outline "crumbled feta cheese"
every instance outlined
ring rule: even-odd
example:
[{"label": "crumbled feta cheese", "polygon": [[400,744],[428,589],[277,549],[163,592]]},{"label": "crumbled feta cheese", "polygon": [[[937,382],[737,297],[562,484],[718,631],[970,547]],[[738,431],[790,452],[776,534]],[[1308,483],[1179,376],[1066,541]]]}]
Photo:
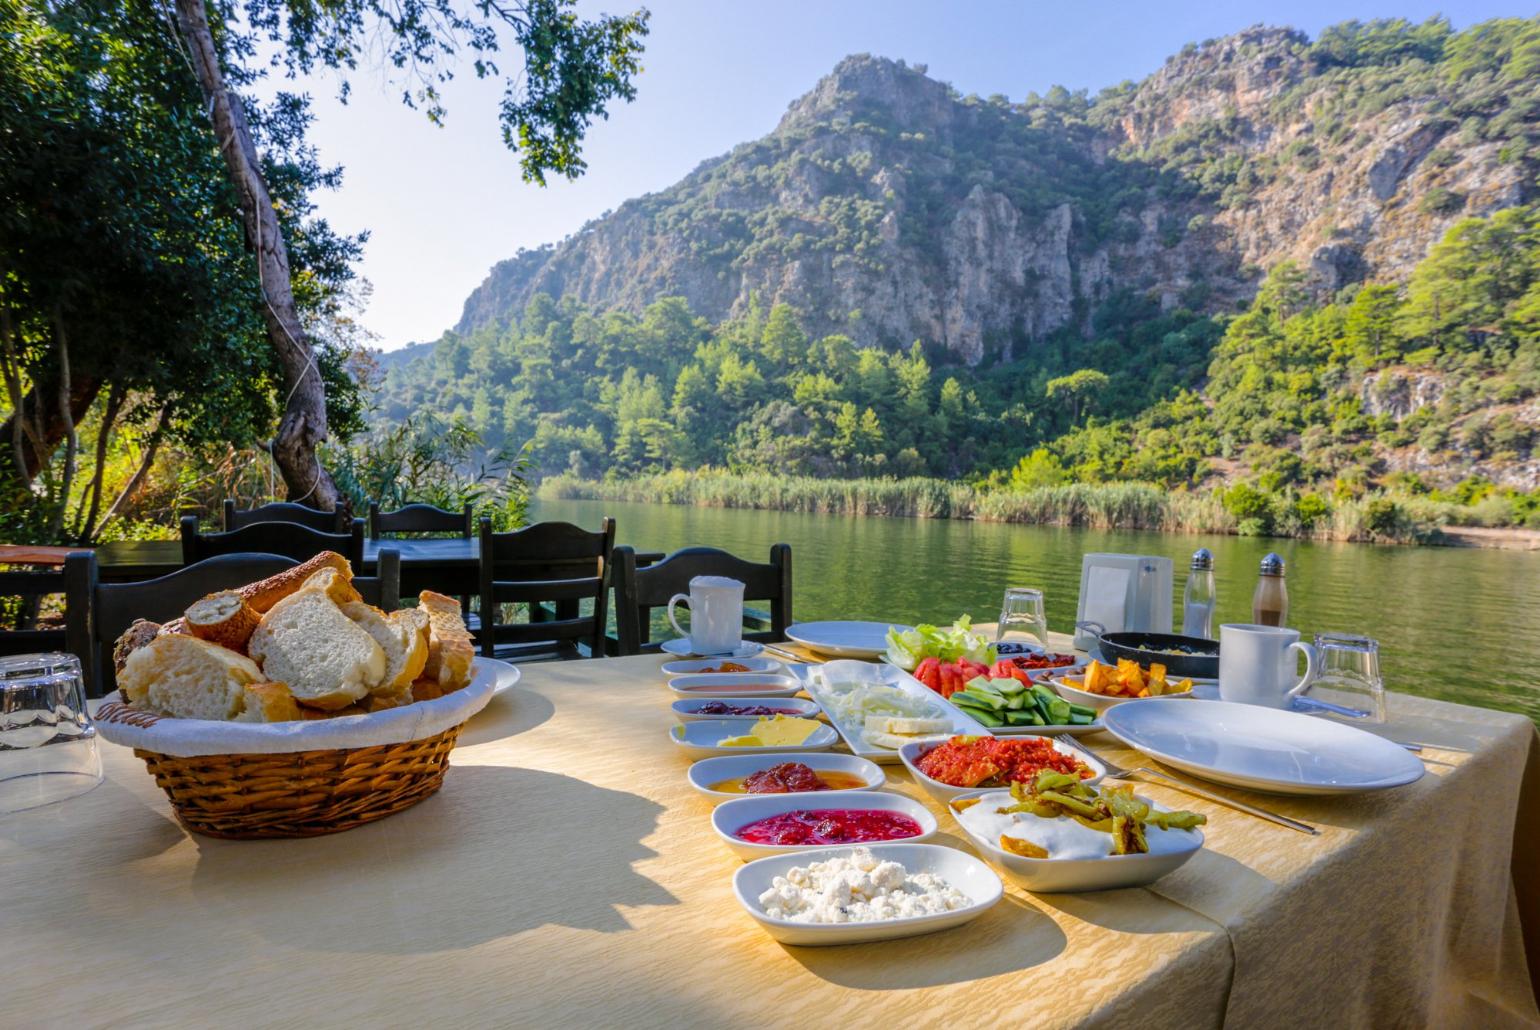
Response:
[{"label": "crumbled feta cheese", "polygon": [[857,847],[847,854],[795,867],[773,880],[771,888],[762,893],[758,900],[766,915],[795,922],[827,924],[878,921],[941,913],[967,907],[972,899],[942,879],[926,872],[910,875],[901,863],[878,860],[869,848]]}]

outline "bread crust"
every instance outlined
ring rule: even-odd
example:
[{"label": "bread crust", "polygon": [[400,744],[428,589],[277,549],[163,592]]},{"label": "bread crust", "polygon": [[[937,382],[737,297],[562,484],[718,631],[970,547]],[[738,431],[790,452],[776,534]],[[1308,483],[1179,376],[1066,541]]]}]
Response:
[{"label": "bread crust", "polygon": [[[475,654],[473,640],[464,623],[458,600],[426,589],[419,594],[419,604],[427,613],[429,621],[429,654],[423,670],[423,676],[435,680],[445,692],[456,690],[468,684],[471,678],[471,667]],[[414,697],[418,696],[414,688]]]},{"label": "bread crust", "polygon": [[116,673],[121,673],[130,654],[134,651],[149,644],[162,632],[162,625],[143,619],[137,619],[116,640],[113,651],[113,659]]},{"label": "bread crust", "polygon": [[351,584],[350,577],[329,566],[319,570],[306,579],[300,589],[314,589],[322,591],[339,607],[362,600],[359,593]]},{"label": "bread crust", "polygon": [[236,721],[269,723],[301,720],[304,716],[292,693],[284,683],[262,682],[245,686],[243,709]]},{"label": "bread crust", "polygon": [[248,604],[259,613],[266,613],[277,602],[299,590],[310,577],[326,567],[334,569],[350,582],[353,574],[351,567],[346,558],[335,552],[323,551],[307,561],[262,580],[239,589],[239,593]]},{"label": "bread crust", "polygon": [[249,640],[262,617],[237,591],[227,590],[211,594],[190,605],[184,614],[185,624],[189,633],[193,636],[244,654]]}]

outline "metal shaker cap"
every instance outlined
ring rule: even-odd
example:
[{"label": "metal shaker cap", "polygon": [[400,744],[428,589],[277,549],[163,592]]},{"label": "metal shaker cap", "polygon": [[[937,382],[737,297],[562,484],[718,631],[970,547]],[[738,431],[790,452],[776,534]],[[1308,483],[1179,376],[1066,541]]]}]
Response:
[{"label": "metal shaker cap", "polygon": [[1210,550],[1206,548],[1199,548],[1192,556],[1190,570],[1205,571],[1213,570],[1214,565],[1214,559]]},{"label": "metal shaker cap", "polygon": [[1268,576],[1285,576],[1285,564],[1283,558],[1276,553],[1270,553],[1261,560],[1260,571],[1261,575]]}]

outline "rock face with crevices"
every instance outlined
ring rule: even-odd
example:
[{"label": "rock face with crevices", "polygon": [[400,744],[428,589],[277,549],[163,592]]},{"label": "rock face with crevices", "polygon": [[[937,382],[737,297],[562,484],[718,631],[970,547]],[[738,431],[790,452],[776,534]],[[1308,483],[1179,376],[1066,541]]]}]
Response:
[{"label": "rock face with crevices", "polygon": [[[1183,51],[1145,81],[1089,99],[1066,93],[1019,102],[961,96],[917,67],[868,55],[847,58],[790,107],[773,134],[704,163],[675,186],[628,202],[559,244],[499,263],[467,301],[457,332],[515,317],[536,293],[571,297],[597,308],[639,310],[659,296],[680,295],[699,313],[718,320],[784,301],[799,310],[809,332],[847,334],[859,343],[904,347],[917,338],[973,363],[1020,355],[1053,333],[1094,334],[1097,306],[1123,291],[1152,295],[1163,306],[1228,311],[1249,299],[1266,270],[1283,261],[1298,262],[1322,296],[1364,280],[1399,281],[1455,221],[1528,201],[1536,189],[1533,157],[1451,114],[1452,84],[1409,62],[1394,74],[1426,89],[1383,89],[1387,68],[1334,65],[1293,30],[1257,28]],[[1505,117],[1509,137],[1539,134],[1534,117],[1489,104],[1486,118]]]}]

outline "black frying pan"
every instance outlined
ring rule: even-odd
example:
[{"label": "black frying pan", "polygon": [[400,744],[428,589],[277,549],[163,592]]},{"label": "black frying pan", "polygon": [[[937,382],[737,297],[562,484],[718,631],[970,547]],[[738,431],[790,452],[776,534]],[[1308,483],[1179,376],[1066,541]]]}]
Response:
[{"label": "black frying pan", "polygon": [[[1113,662],[1119,659],[1130,659],[1147,668],[1153,663],[1165,665],[1169,679],[1186,677],[1217,679],[1219,666],[1219,642],[1210,639],[1173,634],[1130,631],[1104,634],[1099,637],[1100,648],[1105,658]],[[1199,653],[1187,654],[1161,654],[1161,648],[1187,648]]]}]

